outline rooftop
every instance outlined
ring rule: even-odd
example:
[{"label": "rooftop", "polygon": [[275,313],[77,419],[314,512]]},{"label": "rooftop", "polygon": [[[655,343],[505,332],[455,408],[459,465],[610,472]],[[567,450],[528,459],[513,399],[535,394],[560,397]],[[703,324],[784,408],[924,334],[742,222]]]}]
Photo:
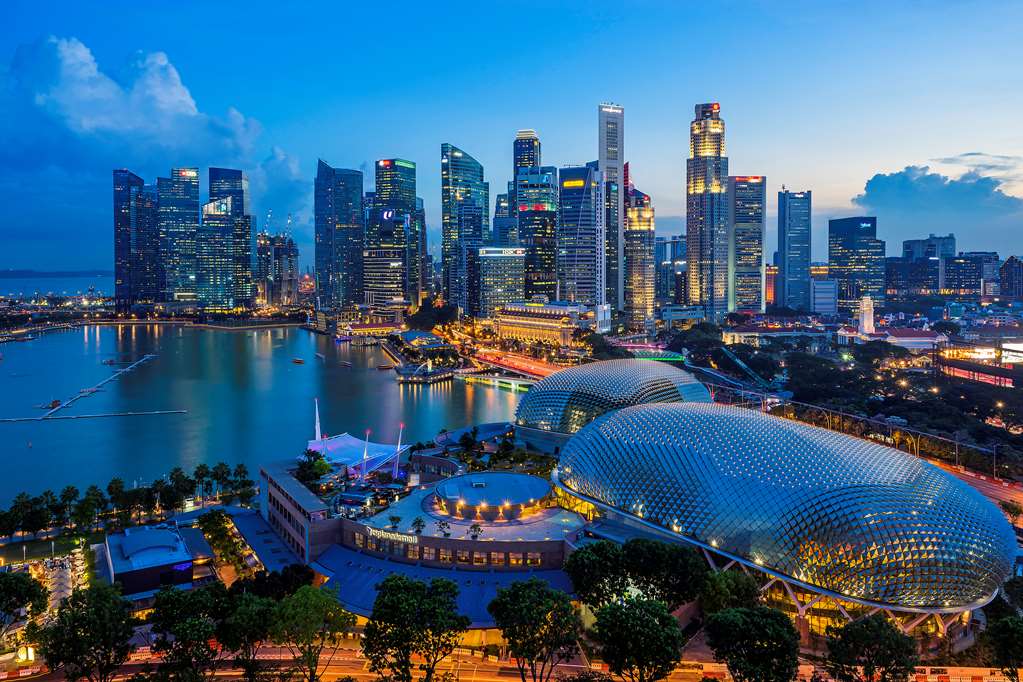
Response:
[{"label": "rooftop", "polygon": [[193,557],[181,535],[175,530],[168,528],[142,526],[129,528],[122,532],[108,535],[106,541],[114,575],[153,567],[191,562]]},{"label": "rooftop", "polygon": [[545,497],[551,492],[551,483],[541,478],[525,474],[505,472],[487,472],[483,474],[468,474],[447,479],[439,483],[436,488],[438,496],[448,500],[459,501],[471,507],[483,505],[520,504],[532,503]]}]

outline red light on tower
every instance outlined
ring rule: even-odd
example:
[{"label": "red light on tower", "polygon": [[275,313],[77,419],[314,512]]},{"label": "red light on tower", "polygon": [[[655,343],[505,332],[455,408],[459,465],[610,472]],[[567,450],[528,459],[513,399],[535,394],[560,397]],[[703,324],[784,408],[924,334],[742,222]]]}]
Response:
[{"label": "red light on tower", "polygon": [[712,110],[715,111],[719,111],[720,109],[720,104],[716,102],[714,103],[712,103]]}]

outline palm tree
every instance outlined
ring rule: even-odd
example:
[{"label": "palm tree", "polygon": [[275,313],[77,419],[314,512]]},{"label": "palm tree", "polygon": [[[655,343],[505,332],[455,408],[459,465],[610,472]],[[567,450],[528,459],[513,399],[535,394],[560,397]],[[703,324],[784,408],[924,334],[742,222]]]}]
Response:
[{"label": "palm tree", "polygon": [[473,540],[478,540],[483,533],[483,529],[481,525],[477,523],[474,523],[469,527],[468,532],[470,536]]},{"label": "palm tree", "polygon": [[410,527],[416,535],[423,533],[422,532],[425,528],[426,524],[422,517],[417,516],[412,520]]},{"label": "palm tree", "polygon": [[218,497],[231,480],[231,469],[225,462],[219,462],[211,469],[211,478],[217,485],[217,491]]},{"label": "palm tree", "polygon": [[443,536],[448,537],[450,534],[450,525],[447,521],[441,520],[435,523],[437,529]]},{"label": "palm tree", "polygon": [[393,529],[397,530],[399,524],[403,517],[396,515],[390,515],[388,519]]},{"label": "palm tree", "polygon": [[209,466],[204,463],[200,463],[195,469],[193,475],[199,491],[201,506],[204,506],[205,502],[204,494],[206,487],[206,483],[210,477],[211,472]]}]

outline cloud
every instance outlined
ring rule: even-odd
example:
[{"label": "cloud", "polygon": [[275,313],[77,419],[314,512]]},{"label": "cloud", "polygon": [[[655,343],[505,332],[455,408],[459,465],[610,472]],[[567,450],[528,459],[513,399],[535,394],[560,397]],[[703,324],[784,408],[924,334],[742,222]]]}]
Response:
[{"label": "cloud", "polygon": [[[78,243],[66,255],[55,249],[38,249],[34,240],[12,245],[18,261],[5,258],[5,264],[38,267],[111,267],[110,171],[127,166],[151,182],[174,166],[223,166],[240,168],[250,173],[254,210],[261,213],[271,206],[279,213],[293,212],[304,221],[312,183],[301,181],[298,161],[276,146],[267,150],[261,123],[232,107],[220,114],[204,111],[165,52],[135,53],[117,73],[102,68],[89,48],[76,38],[52,36],[18,47],[7,71],[0,71],[0,222],[10,238],[42,232]],[[77,204],[70,206],[61,198],[74,195]]]},{"label": "cloud", "polygon": [[[875,174],[865,185],[864,192],[852,199],[853,204],[878,217],[880,237],[889,241],[889,253],[898,251],[898,243],[904,239],[925,236],[929,233],[950,232],[956,234],[960,250],[998,250],[1002,256],[1023,252],[1023,199],[1004,191],[1005,180],[975,169],[954,178],[934,171],[928,166],[908,166],[900,171]],[[961,155],[979,165],[990,165],[992,159],[1012,159],[986,155],[983,160],[970,155]]]}]

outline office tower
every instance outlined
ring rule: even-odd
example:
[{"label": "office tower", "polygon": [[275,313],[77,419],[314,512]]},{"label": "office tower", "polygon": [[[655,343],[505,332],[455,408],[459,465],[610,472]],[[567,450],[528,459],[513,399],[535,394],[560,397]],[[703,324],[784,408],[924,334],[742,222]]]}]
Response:
[{"label": "office tower", "polygon": [[202,221],[197,234],[196,243],[197,274],[196,279],[196,294],[199,302],[205,310],[226,311],[235,307],[234,294],[234,273],[233,244],[235,229],[234,196],[210,200],[202,206]]},{"label": "office tower", "polygon": [[728,176],[728,311],[753,313],[764,312],[764,296],[763,248],[765,231],[766,176]]},{"label": "office tower", "polygon": [[132,267],[131,271],[132,297],[133,302],[151,304],[161,300],[163,291],[163,278],[160,251],[161,246],[158,211],[158,193],[156,185],[148,184],[135,193],[133,205]]},{"label": "office tower", "polygon": [[1000,295],[1005,298],[1011,300],[1023,300],[1023,260],[1016,256],[1009,256],[1002,265],[1000,269]]},{"label": "office tower", "polygon": [[256,305],[271,305],[271,276],[273,264],[273,255],[272,236],[267,232],[258,232],[256,236],[256,256],[253,277],[256,301]]},{"label": "office tower", "polygon": [[625,194],[627,190],[624,163],[625,152],[624,141],[624,108],[618,105],[603,102],[598,107],[598,168],[603,175],[605,203],[605,256],[606,300],[613,311],[622,311],[625,305],[624,294],[624,258],[623,249],[626,203]]},{"label": "office tower", "polygon": [[885,290],[886,300],[899,300],[922,295],[934,295],[939,293],[941,277],[941,259],[932,256],[918,259],[903,257],[886,257],[885,262]]},{"label": "office tower", "polygon": [[720,118],[720,107],[718,103],[697,104],[690,130],[690,155],[687,161],[687,206],[686,227],[687,249],[687,291],[690,304],[703,306],[706,318],[719,319],[728,309],[728,245],[726,183],[728,172],[728,160],[725,155],[724,122]]},{"label": "office tower", "polygon": [[558,174],[556,168],[547,166],[520,168],[516,177],[515,193],[516,211],[520,243],[525,249],[525,276],[524,295],[527,300],[537,296],[545,296],[549,300],[555,300],[557,292],[556,245],[558,214]]},{"label": "office tower", "polygon": [[654,259],[656,272],[655,277],[655,299],[659,302],[667,302],[671,297],[674,284],[674,267],[669,255],[667,238],[655,236],[654,253]]},{"label": "office tower", "polygon": [[169,178],[158,178],[157,184],[160,243],[160,259],[163,270],[163,301],[196,301],[196,242],[200,216],[199,183],[199,172],[197,168],[173,168]]},{"label": "office tower", "polygon": [[810,309],[811,217],[812,193],[808,191],[794,192],[783,188],[778,194],[778,269],[775,305],[805,311]]},{"label": "office tower", "polygon": [[862,298],[869,296],[877,307],[883,305],[885,284],[885,242],[876,238],[876,217],[852,217],[829,220],[829,276],[838,283],[838,309],[844,313],[852,314],[859,308]]},{"label": "office tower", "polygon": [[513,175],[517,175],[519,169],[531,167],[536,167],[541,165],[541,144],[539,139],[535,130],[529,129],[522,129],[517,132],[513,145]]},{"label": "office tower", "polygon": [[480,304],[479,317],[493,319],[498,309],[516,302],[521,302],[524,298],[525,262],[525,249],[520,247],[486,247],[479,250],[478,256],[480,271]]},{"label": "office tower", "polygon": [[995,296],[999,294],[999,269],[1000,259],[997,252],[990,252],[973,251],[960,254],[965,257],[975,259],[979,264],[982,282],[981,287],[981,293],[985,296]]},{"label": "office tower", "polygon": [[142,178],[125,169],[113,170],[114,263],[114,289],[115,309],[120,313],[127,313],[135,301],[132,294],[133,284],[132,280],[135,202],[144,185]]},{"label": "office tower", "polygon": [[411,243],[415,245],[409,257],[410,265],[410,291],[416,292],[413,299],[414,308],[417,308],[432,288],[431,280],[432,276],[432,266],[428,260],[427,229],[424,203],[422,197],[416,197],[416,207],[412,223]]},{"label": "office tower", "polygon": [[964,299],[970,299],[988,295],[996,295],[999,284],[998,266],[999,262],[998,254],[994,252],[965,252],[955,256],[947,256],[941,259],[941,294]]},{"label": "office tower", "polygon": [[369,305],[406,308],[420,304],[424,277],[425,237],[425,221],[416,196],[416,167],[414,163],[403,159],[384,159],[376,162],[375,189],[367,227],[363,259],[364,277],[364,299]]},{"label": "office tower", "polygon": [[298,304],[299,284],[300,275],[299,270],[299,252],[296,244],[290,236],[283,234],[277,234],[271,240],[270,299],[273,305],[282,306],[289,306]]},{"label": "office tower", "polygon": [[653,323],[656,281],[655,242],[655,225],[654,210],[649,196],[634,189],[630,191],[623,242],[624,250],[624,309],[629,327],[633,329],[642,329]]},{"label": "office tower", "polygon": [[820,280],[816,279],[811,279],[810,284],[811,303],[810,311],[816,314],[825,315],[836,315],[838,310],[837,305],[837,298],[838,292],[836,280],[824,279]]},{"label": "office tower", "polygon": [[[766,306],[772,306],[776,304],[776,298],[778,274],[779,269],[776,264],[769,264],[765,266],[765,281],[764,294]],[[777,252],[775,252],[776,259],[777,261]]]},{"label": "office tower", "polygon": [[516,219],[512,212],[510,202],[509,193],[497,194],[490,243],[494,246],[506,246],[510,247],[518,245],[518,232]]},{"label": "office tower", "polygon": [[[442,233],[442,295],[448,301],[462,300],[469,285],[464,279],[468,271],[463,260],[475,261],[482,243],[475,243],[476,216],[481,216],[479,238],[484,239],[489,233],[489,183],[485,182],[483,166],[474,158],[462,150],[445,142],[441,146]],[[473,243],[462,244],[463,237],[460,233],[462,207],[480,209],[469,211],[473,217],[466,223],[471,233],[464,236]]]},{"label": "office tower", "polygon": [[366,228],[366,217],[363,204],[363,172],[356,170],[334,168],[319,159],[314,187],[315,266],[318,307],[331,309],[361,304],[363,300],[363,251]]},{"label": "office tower", "polygon": [[251,308],[253,303],[253,252],[252,217],[249,211],[249,199],[248,180],[242,170],[210,167],[208,177],[210,201],[229,198],[233,221],[230,246],[231,274],[231,288],[230,297],[234,307]]},{"label": "office tower", "polygon": [[604,247],[606,243],[604,181],[596,161],[586,165],[561,168],[559,172],[560,183],[558,228],[556,234],[557,262],[557,277],[560,288],[559,299],[587,305],[601,305],[605,303],[606,288]]},{"label": "office tower", "polygon": [[940,258],[956,255],[956,237],[952,234],[945,236],[937,236],[932,233],[928,238],[903,240],[903,258],[910,260],[919,260],[927,258]]},{"label": "office tower", "polygon": [[463,314],[470,317],[480,317],[480,289],[481,289],[479,256],[484,244],[484,218],[489,209],[471,202],[457,205],[457,221],[456,228],[458,237],[454,268],[449,281],[454,288],[451,293],[451,298],[447,299],[454,303]]}]

